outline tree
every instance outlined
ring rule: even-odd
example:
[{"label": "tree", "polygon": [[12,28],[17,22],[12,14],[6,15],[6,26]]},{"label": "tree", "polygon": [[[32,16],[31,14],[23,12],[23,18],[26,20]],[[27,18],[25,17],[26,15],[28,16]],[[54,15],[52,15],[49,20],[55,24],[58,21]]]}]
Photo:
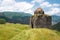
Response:
[{"label": "tree", "polygon": [[6,22],[6,20],[4,19],[0,19],[0,24],[5,24]]}]

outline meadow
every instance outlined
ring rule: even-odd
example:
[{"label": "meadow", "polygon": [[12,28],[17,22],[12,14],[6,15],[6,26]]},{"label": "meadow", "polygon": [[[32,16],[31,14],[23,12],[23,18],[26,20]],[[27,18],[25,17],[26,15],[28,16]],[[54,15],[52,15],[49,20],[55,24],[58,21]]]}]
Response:
[{"label": "meadow", "polygon": [[0,24],[0,40],[60,40],[60,32],[58,32],[58,31],[45,28],[33,28],[33,29],[28,26],[30,25],[20,24],[15,24],[11,23],[7,23],[5,24]]}]

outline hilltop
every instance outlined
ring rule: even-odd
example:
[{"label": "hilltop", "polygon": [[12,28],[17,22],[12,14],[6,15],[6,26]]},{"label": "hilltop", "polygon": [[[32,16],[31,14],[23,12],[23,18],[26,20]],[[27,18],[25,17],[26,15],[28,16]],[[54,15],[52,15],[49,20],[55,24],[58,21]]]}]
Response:
[{"label": "hilltop", "polygon": [[16,24],[10,23],[12,24],[8,23],[5,23],[7,24],[0,24],[0,40],[60,40],[60,32],[58,32],[58,31],[45,28],[35,28],[33,29],[28,26],[30,25],[20,24]]}]

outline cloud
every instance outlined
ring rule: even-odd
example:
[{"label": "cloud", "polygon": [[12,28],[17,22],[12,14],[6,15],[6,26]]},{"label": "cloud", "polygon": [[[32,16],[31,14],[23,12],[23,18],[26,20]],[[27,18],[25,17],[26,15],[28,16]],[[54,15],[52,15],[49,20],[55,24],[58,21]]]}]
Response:
[{"label": "cloud", "polygon": [[29,13],[33,15],[34,13],[35,12],[31,9],[27,9],[29,10],[25,10],[25,13]]},{"label": "cloud", "polygon": [[48,2],[43,2],[43,3],[39,5],[42,7],[51,7],[52,5]]},{"label": "cloud", "polygon": [[3,0],[0,0],[0,4],[2,1]]},{"label": "cloud", "polygon": [[13,6],[11,5],[15,4],[15,0],[3,0],[1,4],[1,6]]},{"label": "cloud", "polygon": [[57,13],[60,13],[59,10],[60,12],[60,8],[58,8],[60,5],[60,4],[55,3],[51,4],[51,3],[45,0],[33,0],[32,2],[34,5],[37,1],[40,5],[40,7],[44,9],[45,13],[45,14],[52,15],[56,14],[60,15]]},{"label": "cloud", "polygon": [[[58,14],[59,15],[58,13],[60,13],[60,8],[58,8],[60,5],[60,4],[54,3],[52,4],[46,1],[44,1],[44,2],[40,4],[40,8],[41,6],[45,11],[45,14],[52,15]],[[44,9],[44,8],[45,8],[46,9]]]},{"label": "cloud", "polygon": [[58,13],[60,13],[60,8],[52,8],[48,11],[46,11],[46,14],[50,15],[54,15],[58,14],[59,15]]},{"label": "cloud", "polygon": [[0,12],[7,11],[14,11],[21,12],[32,13],[32,7],[35,5],[27,2],[17,2],[14,0],[4,0],[1,2],[0,11]]},{"label": "cloud", "polygon": [[20,3],[16,3],[14,6],[21,11],[29,9],[30,9],[34,6],[32,4],[25,2],[19,2]]},{"label": "cloud", "polygon": [[14,11],[14,6],[16,2],[14,1],[16,0],[3,0],[2,2],[1,0],[0,7],[0,12],[7,11]]},{"label": "cloud", "polygon": [[14,8],[10,6],[8,7],[0,7],[0,12],[7,11],[14,11]]},{"label": "cloud", "polygon": [[34,0],[31,2],[35,3],[36,2],[41,3],[45,1],[46,0]]},{"label": "cloud", "polygon": [[53,6],[60,6],[60,4],[55,4],[57,3],[53,4]]},{"label": "cloud", "polygon": [[26,2],[20,2],[15,4],[15,8],[22,12],[34,14],[33,13],[32,7],[35,5],[33,4],[31,4]]},{"label": "cloud", "polygon": [[44,8],[45,7],[56,7],[60,6],[60,4],[55,3],[53,4],[50,3],[46,1],[46,2],[41,3],[40,6]]},{"label": "cloud", "polygon": [[52,13],[56,13],[60,12],[60,8],[51,8],[52,12]]},{"label": "cloud", "polygon": [[14,12],[12,11],[17,12],[22,12],[29,13],[33,14],[34,10],[39,7],[35,5],[37,5],[36,2],[40,5],[39,6],[43,8],[46,14],[51,15],[55,14],[60,13],[59,10],[60,12],[60,8],[57,7],[60,7],[60,4],[55,3],[51,4],[51,3],[45,0],[32,0],[31,3],[25,1],[19,2],[14,1],[16,0],[0,0],[0,12],[6,11],[10,11]]}]

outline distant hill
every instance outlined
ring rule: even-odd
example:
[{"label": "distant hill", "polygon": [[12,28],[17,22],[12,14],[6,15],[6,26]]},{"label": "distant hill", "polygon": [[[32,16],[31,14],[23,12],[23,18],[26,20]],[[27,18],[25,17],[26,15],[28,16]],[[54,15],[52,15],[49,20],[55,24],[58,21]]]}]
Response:
[{"label": "distant hill", "polygon": [[[3,18],[7,20],[7,22],[17,23],[28,24],[29,24],[30,15],[31,16],[33,16],[29,13],[19,12],[0,12],[0,18]],[[59,21],[60,23],[60,16],[54,15],[52,15],[52,23],[53,25],[58,23]]]},{"label": "distant hill", "polygon": [[1,12],[5,14],[4,15],[8,17],[19,16],[31,16],[31,14],[22,12]]},{"label": "distant hill", "polygon": [[31,14],[22,12],[0,12],[0,18],[3,18],[7,20],[7,22],[16,23],[29,24],[30,15],[31,17],[32,15]]},{"label": "distant hill", "polygon": [[60,16],[54,15],[52,15],[52,20],[53,24],[58,24],[56,23],[60,22]]},{"label": "distant hill", "polygon": [[58,22],[58,23],[52,26],[52,30],[53,29],[60,31],[60,22]]}]

